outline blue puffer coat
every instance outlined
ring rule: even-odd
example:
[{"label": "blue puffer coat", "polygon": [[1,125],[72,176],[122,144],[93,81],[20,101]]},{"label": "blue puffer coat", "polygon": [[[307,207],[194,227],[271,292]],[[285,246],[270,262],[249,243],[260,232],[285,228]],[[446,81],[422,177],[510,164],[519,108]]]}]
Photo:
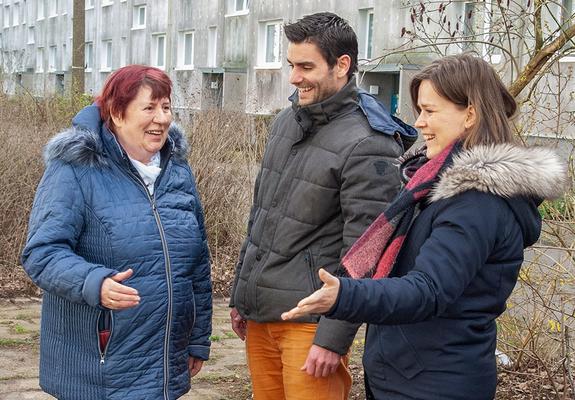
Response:
[{"label": "blue puffer coat", "polygon": [[[191,389],[187,363],[189,355],[205,360],[209,357],[212,306],[209,256],[201,206],[191,170],[186,161],[186,144],[181,132],[172,125],[165,147],[161,151],[161,173],[156,182],[154,195],[150,196],[129,160],[107,128],[103,126],[96,106],[88,106],[73,119],[73,127],[51,139],[45,150],[46,171],[38,187],[30,220],[28,240],[22,256],[24,267],[35,283],[45,291],[43,300],[40,345],[40,386],[59,400],[142,399],[176,399]],[[141,300],[137,307],[111,313],[112,332],[106,349],[101,353],[98,342],[98,320],[107,310],[100,305],[100,290],[103,279],[132,267],[134,274],[123,283],[138,290]]]},{"label": "blue puffer coat", "polygon": [[378,280],[360,280],[342,279],[337,302],[327,317],[369,323],[363,359],[367,380],[376,399],[394,400],[415,399],[438,400],[493,400],[496,386],[496,319],[505,309],[505,304],[516,282],[523,259],[524,248],[536,242],[541,230],[541,218],[537,209],[537,199],[558,197],[566,186],[566,166],[550,151],[539,148],[528,149],[509,145],[499,145],[492,147],[473,148],[460,154],[449,169],[443,173],[428,202],[423,205],[408,234],[389,278]]}]

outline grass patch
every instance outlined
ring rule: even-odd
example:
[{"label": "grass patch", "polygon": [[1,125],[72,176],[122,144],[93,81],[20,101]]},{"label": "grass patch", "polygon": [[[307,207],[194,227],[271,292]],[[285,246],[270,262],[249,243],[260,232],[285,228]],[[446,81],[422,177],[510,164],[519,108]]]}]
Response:
[{"label": "grass patch", "polygon": [[28,329],[23,326],[19,324],[16,324],[11,327],[11,329],[12,331],[17,334],[25,334],[29,332]]},{"label": "grass patch", "polygon": [[0,338],[0,348],[10,348],[15,347],[26,346],[32,344],[29,339],[19,339]]},{"label": "grass patch", "polygon": [[213,342],[218,342],[223,339],[221,338],[223,337],[221,337],[217,335],[211,335],[209,338],[210,341]]}]

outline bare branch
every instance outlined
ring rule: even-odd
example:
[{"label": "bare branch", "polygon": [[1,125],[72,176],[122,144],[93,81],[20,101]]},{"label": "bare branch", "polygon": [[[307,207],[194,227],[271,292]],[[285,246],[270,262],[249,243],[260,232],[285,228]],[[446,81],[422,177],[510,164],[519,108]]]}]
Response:
[{"label": "bare branch", "polygon": [[552,57],[557,52],[569,41],[575,36],[575,24],[568,27],[556,38],[548,45],[542,48],[537,52],[533,56],[515,81],[511,85],[509,88],[510,93],[516,98],[520,93],[535,77]]}]

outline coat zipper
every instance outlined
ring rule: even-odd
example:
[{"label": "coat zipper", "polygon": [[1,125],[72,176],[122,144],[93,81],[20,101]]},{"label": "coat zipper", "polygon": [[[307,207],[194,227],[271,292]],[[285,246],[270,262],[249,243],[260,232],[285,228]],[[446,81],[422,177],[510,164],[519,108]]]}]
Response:
[{"label": "coat zipper", "polygon": [[[164,376],[163,389],[164,399],[168,400],[169,366],[168,354],[169,350],[169,339],[171,332],[172,308],[172,280],[170,259],[164,231],[160,216],[156,206],[155,195],[157,192],[157,184],[163,175],[173,151],[171,151],[155,183],[154,193],[152,196],[140,176],[134,173],[131,168],[131,163],[128,167],[128,172],[143,188],[151,204],[153,213],[155,219],[159,230],[162,247],[164,254],[166,275],[168,290],[168,306],[166,322],[166,326],[164,340],[164,351],[163,358]],[[125,161],[129,163],[129,159]]]},{"label": "coat zipper", "polygon": [[103,352],[100,347],[98,322],[100,319],[102,315],[102,311],[99,311],[97,319],[96,327],[96,331],[98,340],[98,349],[100,356],[100,363],[102,366],[105,362],[105,357],[112,337],[113,331],[114,320],[113,315],[113,313],[110,309],[110,335],[107,340],[105,348],[104,347]]},{"label": "coat zipper", "polygon": [[315,271],[313,259],[311,251],[309,248],[305,250],[305,255],[304,257],[308,264],[310,277],[312,286],[312,292],[317,290],[320,288],[315,277]]}]

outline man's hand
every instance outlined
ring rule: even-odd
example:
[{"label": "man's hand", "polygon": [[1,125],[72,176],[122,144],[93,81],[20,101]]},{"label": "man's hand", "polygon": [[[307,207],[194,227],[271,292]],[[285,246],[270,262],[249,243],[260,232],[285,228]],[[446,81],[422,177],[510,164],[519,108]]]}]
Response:
[{"label": "man's hand", "polygon": [[296,307],[286,312],[282,313],[281,318],[284,320],[291,320],[311,314],[322,314],[328,312],[336,302],[339,291],[340,284],[339,279],[321,268],[319,271],[319,277],[324,284],[321,288],[299,302]]},{"label": "man's hand", "polygon": [[307,374],[317,378],[324,377],[324,378],[336,371],[341,361],[341,356],[337,353],[331,351],[316,345],[312,345],[305,363],[301,370],[306,372]]},{"label": "man's hand", "polygon": [[246,331],[247,327],[246,322],[239,313],[236,308],[231,308],[230,315],[232,327],[233,330],[242,341],[244,341],[246,336]]},{"label": "man's hand", "polygon": [[133,269],[128,269],[104,280],[101,287],[100,296],[100,302],[102,306],[112,310],[120,310],[130,308],[138,305],[140,300],[137,290],[119,283],[133,275]]},{"label": "man's hand", "polygon": [[198,359],[191,356],[190,356],[188,360],[188,366],[189,370],[190,378],[194,377],[201,369],[203,365],[203,360]]}]

